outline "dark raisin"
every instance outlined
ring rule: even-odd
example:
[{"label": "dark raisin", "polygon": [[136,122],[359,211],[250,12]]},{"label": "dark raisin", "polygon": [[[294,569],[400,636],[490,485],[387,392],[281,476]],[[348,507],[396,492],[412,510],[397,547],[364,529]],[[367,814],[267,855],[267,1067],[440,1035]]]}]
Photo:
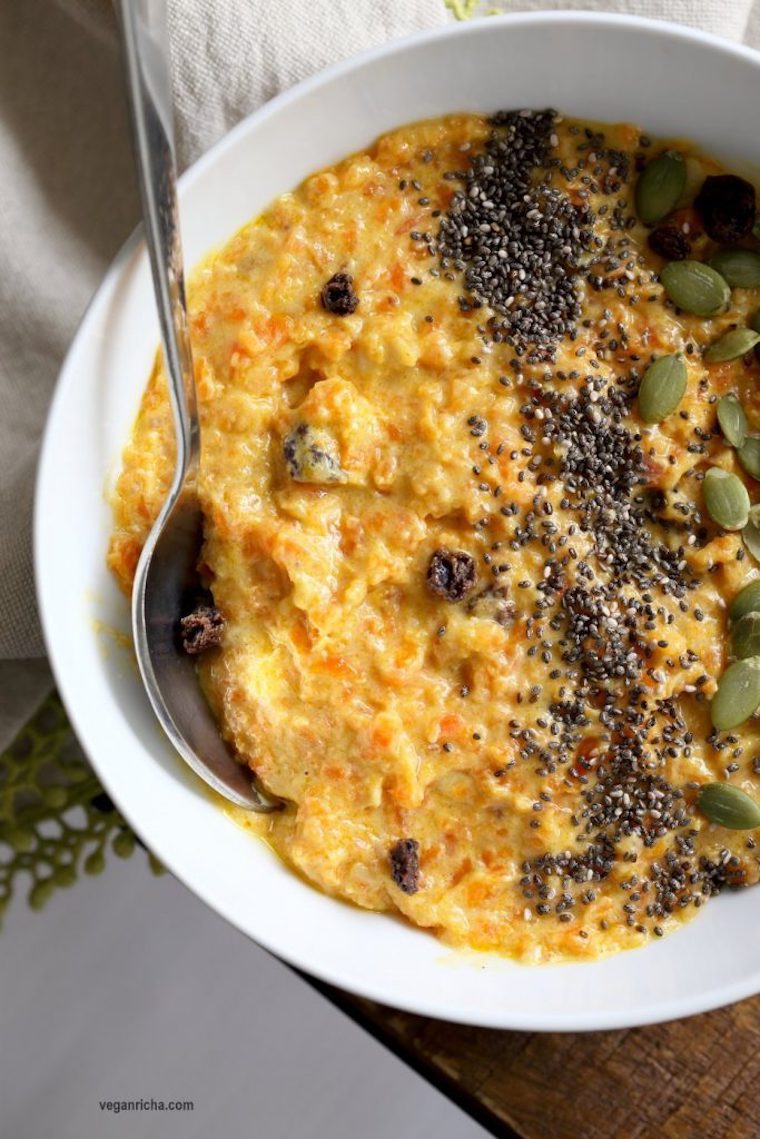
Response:
[{"label": "dark raisin", "polygon": [[688,237],[679,226],[672,224],[666,224],[653,230],[648,236],[648,244],[653,251],[668,261],[689,259],[691,252],[691,244]]},{"label": "dark raisin", "polygon": [[190,655],[196,655],[220,644],[224,627],[224,618],[215,605],[199,604],[194,610],[180,619],[179,625],[180,639],[183,650]]},{"label": "dark raisin", "polygon": [[473,587],[476,580],[475,562],[471,555],[463,551],[440,548],[433,553],[428,566],[427,575],[427,583],[430,590],[437,595],[454,602],[461,601]]},{"label": "dark raisin", "polygon": [[663,490],[659,488],[650,488],[645,493],[645,502],[649,507],[652,513],[656,515],[663,511],[667,503],[667,497]]},{"label": "dark raisin", "polygon": [[355,311],[359,303],[359,298],[353,289],[353,277],[345,272],[340,272],[333,275],[323,288],[320,295],[322,307],[328,312],[338,315],[348,315]]},{"label": "dark raisin", "polygon": [[735,175],[707,176],[694,202],[695,207],[701,218],[708,236],[718,243],[729,244],[742,240],[751,232],[756,217],[756,197],[755,190],[751,183]]},{"label": "dark raisin", "polygon": [[407,838],[399,840],[390,848],[389,855],[391,874],[394,881],[404,893],[411,895],[419,890],[419,844],[416,840]]},{"label": "dark raisin", "polygon": [[345,481],[346,476],[341,467],[337,443],[333,436],[325,429],[312,427],[304,423],[300,423],[293,428],[283,441],[283,453],[289,476],[295,481],[318,484]]}]

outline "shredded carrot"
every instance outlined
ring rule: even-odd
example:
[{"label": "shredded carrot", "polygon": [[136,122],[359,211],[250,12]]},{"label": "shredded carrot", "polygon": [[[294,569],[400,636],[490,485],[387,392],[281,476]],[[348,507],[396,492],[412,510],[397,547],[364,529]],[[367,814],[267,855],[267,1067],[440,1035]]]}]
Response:
[{"label": "shredded carrot", "polygon": [[487,884],[481,881],[477,881],[470,884],[466,891],[466,897],[468,905],[476,906],[482,904],[487,898],[489,894],[489,888]]},{"label": "shredded carrot", "polygon": [[371,742],[373,747],[382,750],[388,748],[393,737],[391,731],[386,727],[377,726],[373,728],[371,735]]},{"label": "shredded carrot", "polygon": [[449,737],[460,732],[464,725],[464,721],[461,715],[457,713],[446,713],[440,719],[439,723],[440,735]]},{"label": "shredded carrot", "polygon": [[425,221],[427,214],[425,213],[418,213],[409,218],[398,226],[394,232],[398,235],[406,233],[415,228]]},{"label": "shredded carrot", "polygon": [[453,873],[450,882],[451,886],[455,886],[459,884],[472,870],[472,862],[469,858],[465,858],[458,866]]}]

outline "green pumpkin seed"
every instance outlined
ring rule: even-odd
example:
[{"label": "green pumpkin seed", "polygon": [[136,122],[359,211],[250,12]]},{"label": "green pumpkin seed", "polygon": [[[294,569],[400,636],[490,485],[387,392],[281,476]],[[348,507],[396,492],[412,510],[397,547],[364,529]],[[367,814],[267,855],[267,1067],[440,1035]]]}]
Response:
[{"label": "green pumpkin seed", "polygon": [[706,508],[711,518],[725,530],[741,530],[747,525],[750,507],[750,499],[746,488],[739,477],[720,468],[715,467],[708,469],[703,481],[703,494]]},{"label": "green pumpkin seed", "polygon": [[760,655],[760,611],[753,611],[744,614],[732,627],[730,639],[730,647],[733,658],[740,660]]},{"label": "green pumpkin seed", "polygon": [[681,355],[669,355],[658,358],[647,369],[641,382],[638,393],[640,417],[647,423],[658,423],[676,410],[684,395],[687,384],[687,368]]},{"label": "green pumpkin seed", "polygon": [[751,612],[760,612],[760,578],[756,578],[744,587],[735,598],[729,609],[729,619],[733,622],[739,621],[742,617]]},{"label": "green pumpkin seed", "polygon": [[742,447],[737,450],[738,457],[744,470],[754,478],[760,481],[760,436],[756,435],[752,435],[747,437]]},{"label": "green pumpkin seed", "polygon": [[637,181],[635,196],[637,213],[643,223],[650,226],[659,221],[675,207],[682,193],[686,180],[686,165],[682,155],[674,151],[665,151],[647,165]]},{"label": "green pumpkin seed", "polygon": [[760,333],[748,328],[737,328],[728,331],[706,349],[703,355],[704,362],[713,363],[724,362],[736,359],[745,355],[755,347],[760,341]]},{"label": "green pumpkin seed", "polygon": [[4,833],[4,841],[8,843],[14,851],[21,852],[25,852],[31,850],[35,844],[34,834],[30,830],[21,828],[14,828]]},{"label": "green pumpkin seed", "polygon": [[748,521],[742,532],[742,540],[752,556],[756,561],[760,562],[760,504],[750,509]]},{"label": "green pumpkin seed", "polygon": [[740,447],[744,444],[748,431],[748,424],[745,412],[738,398],[732,394],[728,394],[720,399],[717,408],[717,418],[723,434],[727,442],[734,447]]},{"label": "green pumpkin seed", "polygon": [[748,612],[733,626],[731,633],[731,652],[734,658],[741,660],[750,657],[760,655],[760,612]]},{"label": "green pumpkin seed", "polygon": [[667,296],[676,306],[684,311],[704,317],[714,316],[727,306],[730,298],[730,289],[723,277],[709,265],[693,260],[683,260],[668,263],[662,270],[661,280]]},{"label": "green pumpkin seed", "polygon": [[715,254],[708,262],[727,282],[731,288],[755,288],[760,286],[760,254],[746,249],[724,249]]},{"label": "green pumpkin seed", "polygon": [[760,657],[750,657],[730,664],[721,677],[710,707],[712,723],[718,731],[727,731],[739,726],[752,716],[760,704]]},{"label": "green pumpkin seed", "polygon": [[725,783],[714,782],[702,786],[697,799],[697,806],[711,823],[735,830],[748,830],[760,827],[760,805],[750,796],[736,786]]}]

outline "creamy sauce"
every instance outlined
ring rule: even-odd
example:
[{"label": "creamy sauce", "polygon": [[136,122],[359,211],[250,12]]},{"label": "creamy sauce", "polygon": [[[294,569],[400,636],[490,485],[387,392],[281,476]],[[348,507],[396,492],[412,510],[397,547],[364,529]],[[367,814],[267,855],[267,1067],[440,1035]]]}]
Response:
[{"label": "creamy sauce", "polygon": [[[396,910],[454,944],[498,951],[526,961],[595,956],[643,943],[694,913],[704,896],[727,881],[755,882],[759,869],[751,835],[713,827],[694,807],[697,785],[726,777],[750,792],[760,787],[752,762],[759,729],[751,722],[730,738],[710,736],[709,699],[726,661],[726,604],[757,571],[736,533],[721,532],[703,510],[700,477],[710,464],[743,473],[715,425],[715,397],[736,390],[755,428],[760,424],[758,364],[739,360],[706,368],[700,357],[705,345],[758,308],[760,293],[735,288],[728,312],[709,320],[675,312],[656,278],[662,265],[632,207],[636,160],[659,152],[661,143],[642,148],[636,127],[589,125],[565,120],[553,126],[544,173],[573,207],[588,206],[590,241],[573,282],[580,310],[574,337],[561,336],[554,359],[536,359],[489,335],[493,308],[463,303],[462,270],[429,244],[462,184],[446,172],[462,172],[486,144],[490,125],[480,116],[460,115],[401,128],[287,193],[200,266],[191,283],[189,305],[204,443],[198,487],[206,519],[202,572],[226,621],[222,645],[201,658],[200,677],[224,736],[289,808],[254,825],[285,860],[318,888],[373,910]],[[119,476],[109,563],[125,589],[170,480],[175,449],[163,367],[157,360]],[[629,494],[654,496],[644,523],[647,544],[673,571],[666,588],[629,579],[598,552],[620,520],[604,521],[587,490],[568,491],[568,457],[596,445],[575,436],[579,408],[588,416],[600,459],[643,472]],[[638,420],[635,382],[654,355],[683,352],[688,386],[680,409],[653,427]],[[470,556],[475,581],[457,601],[431,589],[430,562],[441,549]],[[674,142],[688,161],[682,215],[698,260],[710,252],[689,202],[715,163]],[[359,305],[343,314],[326,311],[319,297],[328,279],[350,273]],[[417,844],[418,880],[407,893],[391,873],[390,850],[410,838]],[[626,731],[634,738],[650,720],[628,785],[609,776]],[[634,563],[621,530],[618,546],[619,561]],[[709,868],[732,855],[737,860],[727,874]],[[609,717],[602,692],[625,716]],[[588,633],[588,606],[603,623]],[[745,478],[754,501],[760,484]]]}]

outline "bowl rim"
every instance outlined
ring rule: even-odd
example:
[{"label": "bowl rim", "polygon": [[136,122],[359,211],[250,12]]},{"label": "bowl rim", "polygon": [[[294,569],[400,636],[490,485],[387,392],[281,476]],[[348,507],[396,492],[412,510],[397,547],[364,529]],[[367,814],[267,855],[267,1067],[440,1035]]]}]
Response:
[{"label": "bowl rim", "polygon": [[[278,113],[280,109],[340,77],[362,69],[365,65],[414,50],[417,46],[456,36],[465,40],[486,25],[511,27],[571,24],[636,30],[660,38],[692,43],[753,64],[760,74],[760,52],[751,47],[669,21],[618,13],[551,9],[538,12],[509,13],[458,21],[398,38],[348,57],[291,86],[241,120],[183,173],[178,181],[180,196],[197,181],[240,137]],[[706,1012],[760,993],[760,968],[738,980],[711,989],[702,997],[677,996],[636,1006],[636,1011],[611,1010],[564,1014],[560,1008],[536,1015],[515,1013],[495,1007],[491,1013],[480,1011],[475,1018],[464,1005],[441,1010],[433,1001],[396,995],[388,986],[365,976],[346,978],[345,971],[315,964],[290,941],[287,948],[241,929],[244,934],[289,965],[334,987],[408,1012],[464,1024],[521,1031],[599,1031],[649,1025]],[[80,712],[81,694],[76,681],[69,679],[59,657],[54,615],[46,584],[47,572],[42,554],[45,540],[44,499],[56,420],[71,380],[71,364],[80,342],[86,340],[99,315],[99,303],[116,284],[142,244],[141,222],[121,247],[97,287],[81,319],[59,371],[45,424],[35,480],[33,526],[34,580],[44,639],[55,683],[72,726],[97,775],[110,794],[113,790],[109,773],[104,773],[88,742],[87,718]],[[150,843],[171,873],[215,912],[240,930],[239,921],[209,889],[190,880],[160,839]],[[122,813],[139,834],[142,828],[131,810]],[[604,959],[559,964],[585,969]],[[554,968],[552,964],[523,968]],[[118,804],[118,790],[112,794]]]}]

